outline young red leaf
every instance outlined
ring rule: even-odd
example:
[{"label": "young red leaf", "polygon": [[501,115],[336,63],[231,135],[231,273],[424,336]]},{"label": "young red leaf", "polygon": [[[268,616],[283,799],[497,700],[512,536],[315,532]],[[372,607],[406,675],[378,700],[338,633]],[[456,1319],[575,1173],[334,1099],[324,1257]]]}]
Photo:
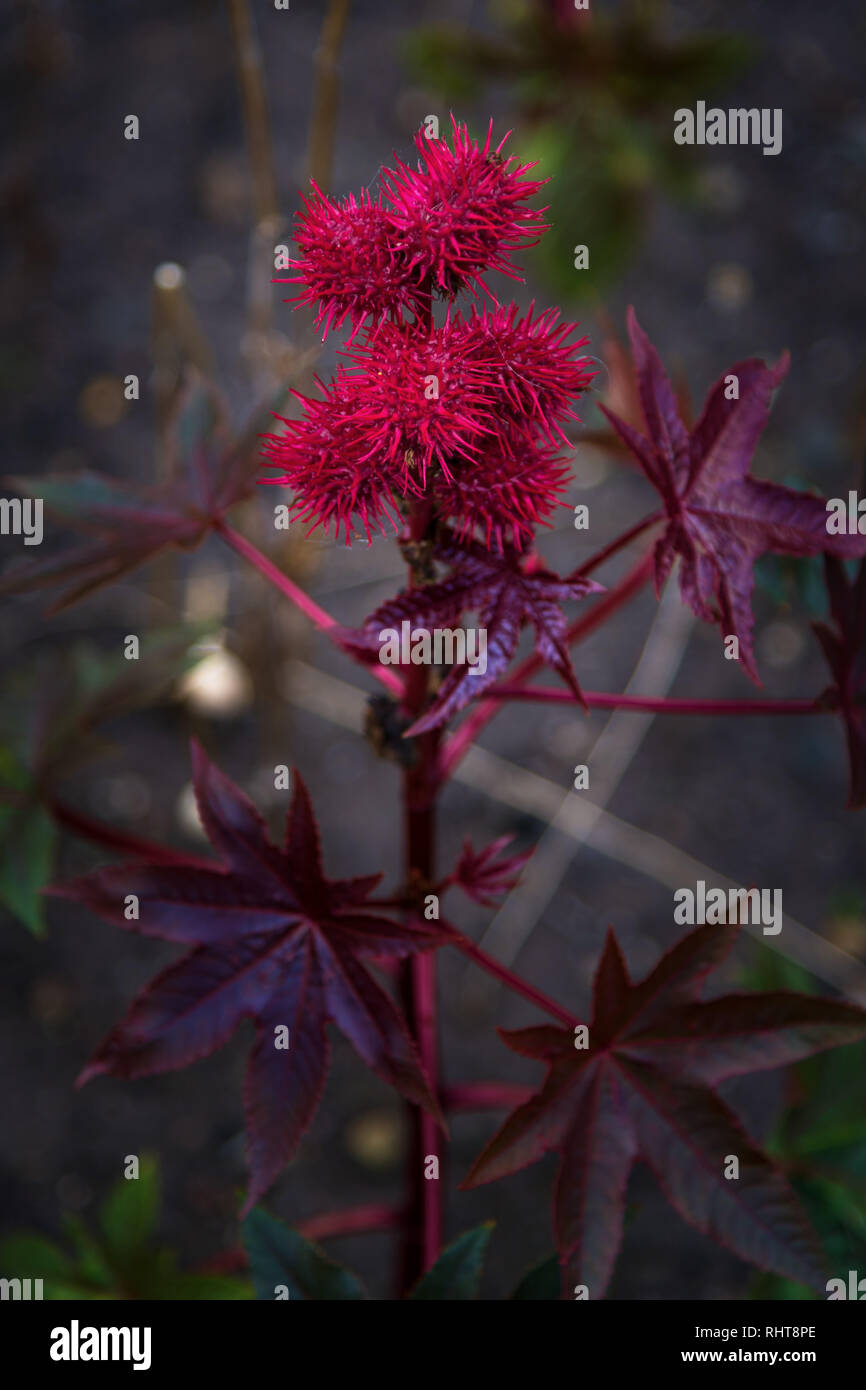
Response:
[{"label": "young red leaf", "polygon": [[513,836],[504,835],[477,852],[473,849],[470,839],[466,840],[460,857],[454,871],[453,880],[471,898],[482,906],[495,907],[499,898],[515,887],[519,880],[520,871],[531,856],[531,850],[512,856],[500,857],[506,846],[511,843]]},{"label": "young red leaf", "polygon": [[837,705],[846,725],[850,767],[849,807],[858,808],[866,804],[866,562],[861,562],[856,579],[850,582],[842,562],[835,557],[825,555],[825,575],[835,629],[823,622],[815,622],[813,626],[836,682],[827,695]]},{"label": "young red leaf", "polygon": [[[245,1211],[253,1206],[291,1158],[316,1109],[326,1078],[329,1051],[325,1024],[333,1021],[377,1075],[439,1119],[439,1112],[403,1017],[363,962],[386,956],[404,956],[445,943],[447,935],[432,922],[407,927],[379,914],[366,900],[380,876],[331,881],[324,876],[316,822],[305,784],[295,772],[284,847],[276,848],[252,802],[193,745],[194,784],[202,823],[222,862],[209,870],[200,864],[131,863],[104,868],[50,890],[56,895],[80,901],[107,920],[125,928],[195,946],[147,985],[83,1071],[79,1084],[101,1073],[132,1078],[183,1067],[222,1046],[245,1017],[253,1020],[258,1031],[245,1082],[250,1182]],[[127,920],[124,908],[131,894],[138,898],[139,920]]]},{"label": "young red leaf", "polygon": [[719,623],[723,636],[737,636],[741,663],[751,678],[760,684],[753,653],[751,600],[754,562],[767,551],[804,555],[826,552],[850,556],[866,554],[866,538],[856,535],[828,535],[825,499],[752,478],[748,471],[759,437],[767,423],[772,393],[784,377],[790,361],[785,353],[773,369],[754,358],[736,364],[712,387],[697,425],[689,432],[680,417],[675,395],[657,352],[629,310],[629,329],[640,397],[648,438],[604,406],[600,406],[663,499],[669,522],[655,549],[656,588],[659,592],[678,556],[681,560],[680,581],[681,595],[700,619]]},{"label": "young red leaf", "polygon": [[452,566],[446,579],[407,590],[378,608],[365,622],[361,634],[344,634],[344,644],[359,655],[362,650],[374,651],[380,644],[379,632],[389,629],[400,631],[403,621],[426,631],[455,628],[462,613],[478,610],[478,626],[486,632],[486,669],[466,663],[452,666],[432,704],[406,733],[415,737],[445,722],[502,675],[516,651],[522,627],[531,622],[536,633],[538,651],[570,687],[579,701],[583,699],[571,665],[566,638],[567,622],[561,606],[564,601],[603,591],[594,581],[578,577],[565,579],[541,567],[529,569],[518,552],[509,548],[500,556],[474,541],[459,541],[449,534],[436,546],[436,558]]},{"label": "young red leaf", "polygon": [[[727,954],[736,930],[723,925],[699,927],[671,949],[643,982],[632,984],[614,934],[610,932],[596,975],[593,1019],[586,1048],[567,1030],[551,1025],[501,1034],[511,1049],[547,1063],[548,1075],[539,1092],[514,1111],[477,1160],[463,1186],[470,1187],[510,1174],[556,1149],[562,1158],[554,1199],[554,1226],[566,1290],[585,1283],[592,1298],[601,1298],[608,1287],[622,1235],[628,1177],[638,1159],[651,1166],[668,1200],[687,1221],[749,1262],[812,1286],[822,1286],[821,1260],[812,1235],[783,1173],[757,1148],[713,1088],[727,1077],[789,1064],[818,1051],[866,1038],[866,1012],[851,1004],[787,993],[730,995],[704,1003],[698,1000],[707,972]],[[738,1177],[724,1175],[731,1155],[740,1160]]]}]

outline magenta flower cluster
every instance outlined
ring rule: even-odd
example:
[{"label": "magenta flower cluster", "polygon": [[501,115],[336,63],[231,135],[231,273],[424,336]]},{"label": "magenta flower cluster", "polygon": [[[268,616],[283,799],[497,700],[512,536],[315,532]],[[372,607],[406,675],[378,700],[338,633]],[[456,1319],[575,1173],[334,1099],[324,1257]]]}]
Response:
[{"label": "magenta flower cluster", "polygon": [[[291,280],[304,287],[294,302],[315,305],[323,333],[352,324],[336,378],[315,399],[301,396],[302,418],[282,420],[283,432],[267,437],[266,454],[277,475],[266,480],[293,488],[296,515],[312,529],[322,527],[350,541],[356,532],[399,530],[408,505],[424,500],[459,533],[499,549],[528,546],[535,526],[548,520],[568,481],[563,424],[576,418],[572,404],[596,374],[571,323],[559,323],[557,310],[519,315],[515,306],[500,308],[482,277],[490,270],[516,276],[509,254],[543,232],[542,212],[526,206],[542,185],[526,176],[529,168],[491,148],[491,130],[482,146],[454,121],[451,143],[419,133],[415,140],[421,157],[414,170],[401,161],[381,175],[387,193],[374,202],[367,194],[335,202],[317,190],[300,217],[296,238],[300,253]],[[464,289],[475,298],[480,285],[493,303],[460,311],[453,302]],[[433,302],[447,301],[441,323],[434,322]]]}]

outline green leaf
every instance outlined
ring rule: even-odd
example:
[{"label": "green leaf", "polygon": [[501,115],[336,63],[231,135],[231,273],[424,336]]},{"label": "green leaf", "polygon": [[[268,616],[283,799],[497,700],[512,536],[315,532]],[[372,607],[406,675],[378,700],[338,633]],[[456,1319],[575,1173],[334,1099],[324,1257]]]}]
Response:
[{"label": "green leaf", "polygon": [[41,1278],[45,1281],[66,1280],[73,1278],[73,1264],[62,1250],[47,1238],[35,1234],[22,1233],[11,1235],[0,1243],[0,1270],[7,1278]]},{"label": "green leaf", "polygon": [[757,941],[747,963],[742,967],[739,974],[743,986],[751,991],[786,991],[811,994],[815,992],[817,983],[814,977],[803,967],[762,943]]},{"label": "green leaf", "polygon": [[[514,152],[525,162],[537,161],[540,170],[551,179],[547,193],[551,228],[537,247],[527,252],[524,259],[527,268],[535,268],[558,293],[580,302],[592,298],[614,279],[635,251],[642,230],[644,202],[650,178],[645,158],[633,147],[625,160],[620,131],[611,128],[598,116],[594,136],[589,140],[583,126],[549,122],[532,127],[517,140]],[[575,269],[575,246],[584,245],[589,249],[589,268]]]},{"label": "green leaf", "polygon": [[7,749],[0,749],[0,797],[5,793],[8,799],[0,800],[0,900],[33,934],[40,935],[44,930],[44,906],[41,894],[51,877],[57,838],[56,827],[50,815],[26,790],[28,777],[15,763]]},{"label": "green leaf", "polygon": [[290,1298],[314,1301],[359,1300],[366,1297],[363,1287],[353,1274],[332,1260],[322,1250],[261,1208],[254,1208],[243,1223],[242,1238],[248,1254],[257,1298],[261,1300],[274,1300],[277,1288],[287,1287]]},{"label": "green leaf", "polygon": [[474,96],[485,74],[490,75],[507,60],[507,55],[498,53],[495,46],[480,35],[450,26],[439,26],[413,31],[401,44],[405,63],[422,84],[451,101],[462,102]]},{"label": "green leaf", "polygon": [[829,1179],[819,1178],[811,1180],[810,1184],[813,1210],[820,1205],[824,1211],[844,1231],[847,1227],[853,1238],[866,1241],[866,1211],[864,1211],[864,1193],[862,1189],[856,1192],[850,1187]]},{"label": "green leaf", "polygon": [[75,1281],[91,1289],[109,1291],[115,1286],[113,1272],[100,1243],[88,1229],[81,1217],[73,1214],[67,1214],[62,1219],[62,1226],[65,1236],[75,1251],[77,1272]]},{"label": "green leaf", "polygon": [[476,1297],[485,1253],[494,1225],[493,1221],[488,1221],[462,1235],[443,1251],[433,1267],[424,1275],[408,1296],[412,1300],[470,1300]]},{"label": "green leaf", "polygon": [[[74,1238],[79,1258],[74,1259],[48,1239],[38,1235],[25,1233],[11,1236],[0,1244],[0,1269],[5,1277],[39,1278],[43,1280],[43,1299],[47,1301],[76,1300],[90,1300],[118,1296],[112,1284],[110,1272],[83,1227],[77,1225]],[[69,1225],[66,1233],[72,1234]]]},{"label": "green leaf", "polygon": [[100,1224],[110,1258],[125,1264],[142,1253],[154,1233],[161,1197],[161,1187],[156,1158],[146,1154],[140,1158],[138,1178],[120,1178],[101,1207]]},{"label": "green leaf", "polygon": [[558,1257],[553,1255],[529,1269],[511,1295],[511,1300],[536,1300],[557,1301],[561,1299],[562,1287],[561,1272]]},{"label": "green leaf", "polygon": [[813,1301],[818,1299],[817,1293],[793,1281],[771,1274],[761,1274],[754,1279],[750,1288],[750,1298],[761,1301]]},{"label": "green leaf", "polygon": [[102,1205],[99,1217],[101,1235],[95,1235],[78,1215],[68,1215],[61,1220],[66,1240],[73,1251],[71,1255],[43,1236],[28,1233],[12,1236],[0,1243],[0,1274],[8,1278],[42,1278],[45,1301],[142,1299],[147,1300],[237,1301],[251,1299],[256,1295],[249,1279],[219,1273],[197,1272],[186,1273],[178,1269],[176,1252],[150,1244],[160,1201],[158,1163],[148,1155],[141,1160],[139,1179],[120,1179]]}]

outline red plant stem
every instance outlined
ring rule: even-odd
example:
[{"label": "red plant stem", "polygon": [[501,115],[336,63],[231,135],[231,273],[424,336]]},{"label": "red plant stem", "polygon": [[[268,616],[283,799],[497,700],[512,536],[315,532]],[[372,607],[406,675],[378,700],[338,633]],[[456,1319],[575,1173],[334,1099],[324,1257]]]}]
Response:
[{"label": "red plant stem", "polygon": [[440,1091],[440,1101],[444,1110],[455,1112],[470,1111],[511,1109],[526,1102],[534,1093],[533,1088],[512,1083],[500,1082],[462,1083],[445,1087]]},{"label": "red plant stem", "polygon": [[[653,562],[651,554],[643,557],[628,571],[619,584],[595,604],[590,611],[571,625],[568,630],[567,639],[570,645],[579,642],[609,618],[645,585],[651,574]],[[457,765],[501,706],[494,694],[494,687],[445,744],[440,756],[436,777],[441,784],[449,778]],[[544,658],[534,654],[515,669],[509,686],[521,685],[545,665]]]},{"label": "red plant stem", "polygon": [[[433,1117],[416,1105],[411,1108],[411,1134],[407,1157],[407,1201],[400,1262],[400,1293],[406,1293],[437,1260],[442,1241],[444,1165],[440,1126]],[[430,731],[413,741],[415,763],[403,773],[404,848],[408,892],[426,893],[435,880],[436,788],[433,772],[438,761],[439,731]],[[438,1054],[436,953],[430,952],[413,956],[402,969],[401,1001],[433,1094],[438,1094]],[[412,719],[420,713],[428,694],[429,672],[425,666],[410,666],[405,673],[402,709]],[[411,507],[404,536],[412,544],[425,540],[432,518],[432,505],[422,499]],[[419,335],[429,336],[433,325],[431,302],[419,312],[416,327]],[[439,1161],[437,1177],[425,1177],[426,1160],[434,1155]],[[409,585],[414,586],[418,581],[410,562]]]},{"label": "red plant stem", "polygon": [[[417,1106],[412,1106],[410,1140],[407,1157],[407,1201],[400,1274],[401,1292],[405,1292],[435,1263],[441,1247],[443,1162],[440,1128],[434,1118]],[[434,1095],[438,1087],[438,1050],[435,952],[413,956],[402,969],[401,1001],[424,1069]],[[410,881],[429,883],[432,879],[435,847],[435,813],[432,801],[419,805],[416,800],[421,782],[426,783],[430,759],[422,754],[420,767],[407,771],[404,782],[404,820],[406,839],[406,863]],[[439,1158],[439,1177],[427,1179],[423,1173],[429,1156]],[[419,742],[430,738],[427,734]]]},{"label": "red plant stem", "polygon": [[466,956],[514,992],[519,994],[543,1011],[548,1013],[569,1028],[574,1026],[580,1022],[572,1014],[487,953],[450,923],[442,923],[455,936],[452,944],[462,951]]},{"label": "red plant stem", "polygon": [[[338,626],[336,619],[312,600],[309,596],[248,540],[219,518],[214,523],[213,529],[230,546],[247,560],[321,630],[326,632]],[[393,672],[381,666],[372,666],[368,668],[372,675],[395,694],[401,694],[403,687],[399,677]]]},{"label": "red plant stem", "polygon": [[324,1213],[301,1222],[296,1228],[303,1237],[310,1240],[321,1240],[344,1235],[396,1229],[400,1224],[403,1214],[400,1208],[381,1204],[362,1206]]},{"label": "red plant stem", "polygon": [[585,577],[601,566],[611,557],[629,544],[648,529],[662,519],[663,513],[655,512],[619,536],[581,565],[571,574],[569,578]]},{"label": "red plant stem", "polygon": [[[653,573],[654,561],[651,553],[640,558],[613,589],[604,594],[593,607],[569,626],[567,633],[567,644],[573,645],[582,640],[605,622],[637,593],[643,588]],[[515,678],[524,681],[545,664],[541,656],[532,656],[515,671]]]},{"label": "red plant stem", "polygon": [[[708,715],[804,715],[834,712],[827,704],[815,699],[759,700],[708,700],[680,698],[631,696],[624,694],[583,691],[584,700],[590,708],[611,709],[627,709],[663,714]],[[517,686],[509,683],[491,688],[486,698],[500,700],[536,701],[550,703],[578,704],[575,694],[565,689]]]}]

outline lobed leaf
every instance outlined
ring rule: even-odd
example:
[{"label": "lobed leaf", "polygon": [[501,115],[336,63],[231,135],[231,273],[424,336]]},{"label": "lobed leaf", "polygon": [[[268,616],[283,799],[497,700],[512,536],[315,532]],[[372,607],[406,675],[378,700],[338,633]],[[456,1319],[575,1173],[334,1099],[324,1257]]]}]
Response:
[{"label": "lobed leaf", "polygon": [[352,1273],[332,1260],[322,1249],[262,1209],[257,1207],[251,1210],[243,1223],[242,1236],[248,1255],[257,1299],[273,1301],[280,1286],[287,1288],[290,1298],[318,1301],[363,1300],[367,1296],[361,1284]]},{"label": "lobed leaf", "polygon": [[435,1264],[426,1272],[407,1296],[410,1300],[417,1301],[446,1300],[455,1301],[471,1300],[477,1296],[484,1258],[494,1224],[488,1221],[465,1233],[443,1250]]},{"label": "lobed leaf", "polygon": [[[562,1159],[554,1195],[554,1226],[564,1286],[587,1285],[591,1299],[605,1296],[623,1233],[628,1176],[638,1159],[649,1165],[670,1202],[685,1220],[750,1263],[811,1287],[823,1287],[824,1275],[820,1251],[800,1204],[781,1168],[757,1148],[713,1087],[727,1077],[778,1066],[866,1038],[866,1011],[845,1002],[784,993],[727,996],[703,1003],[698,999],[708,972],[726,955],[735,934],[729,925],[709,925],[689,933],[664,956],[645,980],[632,984],[614,936],[610,933],[597,971],[588,1047],[581,1048],[572,1032],[552,1025],[502,1034],[513,1050],[545,1062],[548,1075],[538,1092],[511,1114],[474,1164],[463,1185],[467,1188],[511,1174],[555,1148]],[[735,1177],[729,1166],[735,1158],[739,1167]]]},{"label": "lobed leaf", "polygon": [[[79,1085],[99,1074],[138,1077],[184,1067],[221,1047],[245,1018],[255,1023],[256,1041],[249,1058],[244,1093],[250,1172],[247,1211],[290,1161],[318,1106],[328,1069],[327,1023],[335,1023],[375,1074],[443,1123],[403,1015],[369,971],[367,960],[411,955],[447,943],[450,934],[434,923],[397,923],[366,902],[379,876],[332,881],[324,876],[316,818],[302,778],[295,772],[284,846],[275,847],[254,804],[193,744],[193,775],[201,821],[221,861],[211,870],[199,862],[167,862],[161,852],[129,864],[104,868],[52,889],[52,894],[78,901],[117,926],[191,945],[188,953],[162,971],[134,1000],[127,1014],[103,1042],[79,1078]],[[126,912],[130,894],[137,899],[137,917]]]}]

